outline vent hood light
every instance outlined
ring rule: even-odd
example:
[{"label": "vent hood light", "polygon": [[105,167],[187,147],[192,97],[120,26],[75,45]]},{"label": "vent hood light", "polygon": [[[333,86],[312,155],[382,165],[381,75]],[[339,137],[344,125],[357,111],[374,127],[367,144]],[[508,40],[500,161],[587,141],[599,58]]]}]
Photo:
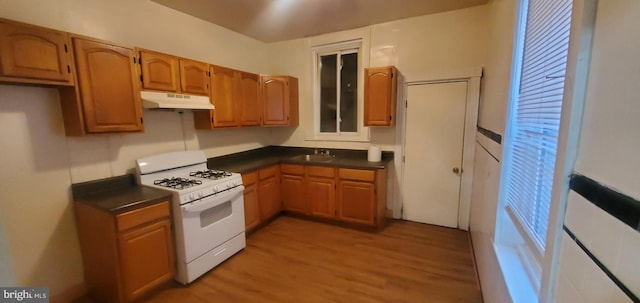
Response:
[{"label": "vent hood light", "polygon": [[210,102],[209,97],[205,96],[190,95],[171,93],[145,91],[141,91],[141,96],[143,108],[152,109],[170,109],[193,110],[211,110],[215,108]]}]

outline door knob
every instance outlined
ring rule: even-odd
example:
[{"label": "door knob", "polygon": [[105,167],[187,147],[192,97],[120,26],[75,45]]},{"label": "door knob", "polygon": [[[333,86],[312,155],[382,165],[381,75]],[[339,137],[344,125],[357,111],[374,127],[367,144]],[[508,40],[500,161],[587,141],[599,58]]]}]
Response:
[{"label": "door knob", "polygon": [[461,173],[461,169],[457,167],[454,167],[453,170],[454,173],[457,174]]}]

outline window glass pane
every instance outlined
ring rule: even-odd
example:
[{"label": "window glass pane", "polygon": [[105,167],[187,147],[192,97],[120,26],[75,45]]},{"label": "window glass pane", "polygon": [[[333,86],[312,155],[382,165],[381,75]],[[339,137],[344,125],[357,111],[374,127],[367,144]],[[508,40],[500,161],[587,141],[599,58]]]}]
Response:
[{"label": "window glass pane", "polygon": [[335,54],[322,56],[320,58],[320,132],[336,132],[337,119],[337,115],[336,111],[337,107],[337,55]]},{"label": "window glass pane", "polygon": [[341,90],[340,103],[340,115],[341,119],[340,128],[340,132],[357,132],[357,82],[358,60],[358,53],[352,53],[350,54],[345,54],[341,56],[342,63],[341,74],[341,81],[340,86]]}]

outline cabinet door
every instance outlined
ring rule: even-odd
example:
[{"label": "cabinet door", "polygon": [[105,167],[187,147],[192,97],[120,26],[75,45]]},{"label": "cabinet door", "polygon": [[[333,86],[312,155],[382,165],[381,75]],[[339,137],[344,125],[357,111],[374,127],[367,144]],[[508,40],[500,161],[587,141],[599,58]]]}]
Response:
[{"label": "cabinet door", "polygon": [[295,175],[283,174],[281,184],[282,182],[282,195],[283,207],[285,210],[297,212],[307,214],[308,212],[307,199],[305,187],[305,181],[304,176],[299,175]]},{"label": "cabinet door", "polygon": [[181,91],[183,93],[202,95],[209,95],[209,64],[186,59],[179,59]]},{"label": "cabinet door", "polygon": [[244,72],[240,72],[240,124],[244,126],[255,126],[261,124],[262,113],[260,99],[260,84],[259,75]]},{"label": "cabinet door", "polygon": [[169,220],[165,219],[149,225],[121,234],[118,238],[120,258],[122,285],[124,293],[125,301],[131,301],[143,295],[146,291],[172,279],[174,275],[174,269],[173,242],[171,236],[171,225]]},{"label": "cabinet door", "polygon": [[238,122],[236,102],[238,98],[238,87],[236,75],[236,71],[231,69],[215,66],[211,66],[211,85],[212,89],[211,96],[211,102],[214,104],[213,127],[222,127],[239,126]]},{"label": "cabinet door", "polygon": [[308,188],[307,193],[311,215],[328,218],[335,218],[335,180],[331,178],[310,177],[308,179]]},{"label": "cabinet door", "polygon": [[338,190],[339,200],[337,214],[339,219],[343,221],[366,224],[371,225],[375,225],[375,192],[374,183],[340,180]]},{"label": "cabinet door", "polygon": [[[32,26],[16,24],[0,20],[0,64],[2,76],[21,78],[26,78],[24,81],[15,81],[20,82],[49,83],[68,85],[73,85],[68,44],[68,37],[66,33]],[[27,80],[26,79],[45,80],[44,82]]]},{"label": "cabinet door", "polygon": [[97,41],[74,38],[73,41],[84,120],[87,132],[93,133],[129,131],[139,131],[143,130],[142,121],[142,112],[137,75],[133,61],[134,50]]},{"label": "cabinet door", "polygon": [[263,125],[287,125],[290,118],[288,114],[289,113],[288,100],[289,96],[288,89],[289,84],[286,77],[276,76],[267,76],[263,78],[262,97],[263,107]]},{"label": "cabinet door", "polygon": [[250,185],[245,186],[244,193],[244,205],[245,227],[245,231],[249,231],[255,227],[260,223],[260,217],[259,213],[258,202],[257,186],[255,183]]},{"label": "cabinet door", "polygon": [[364,122],[365,126],[391,126],[394,122],[396,91],[396,84],[397,72],[395,67],[385,67],[381,68],[366,68],[365,73],[364,102]]},{"label": "cabinet door", "polygon": [[280,183],[277,175],[273,174],[260,179],[258,183],[258,200],[260,216],[261,222],[272,217],[281,211],[282,207],[281,202]]},{"label": "cabinet door", "polygon": [[179,68],[178,59],[174,56],[158,53],[146,51],[140,51],[140,55],[142,74],[142,87],[145,89],[173,92],[179,92]]}]

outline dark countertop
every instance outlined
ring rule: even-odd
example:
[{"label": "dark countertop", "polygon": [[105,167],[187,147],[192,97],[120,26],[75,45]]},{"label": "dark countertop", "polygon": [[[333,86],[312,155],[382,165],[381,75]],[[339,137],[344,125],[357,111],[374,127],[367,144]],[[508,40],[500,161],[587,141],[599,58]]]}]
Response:
[{"label": "dark countertop", "polygon": [[261,148],[242,152],[208,159],[208,167],[212,169],[225,170],[238,173],[245,173],[276,164],[281,163],[324,166],[363,169],[384,169],[393,159],[393,152],[383,151],[381,162],[369,162],[367,159],[367,150],[361,150],[329,149],[332,155],[337,156],[329,162],[313,161],[307,161],[300,159],[294,159],[294,157],[307,154],[314,154],[314,148],[271,146]]},{"label": "dark countertop", "polygon": [[127,175],[103,179],[80,183],[72,184],[72,193],[75,202],[84,203],[113,214],[117,214],[156,204],[165,201],[171,200],[172,196],[171,192],[144,186],[137,185],[134,175],[128,173]]},{"label": "dark countertop", "polygon": [[[329,162],[309,161],[292,158],[297,156],[314,153],[314,148],[268,146],[261,148],[208,159],[208,168],[243,173],[249,172],[276,164],[283,163],[364,169],[384,169],[393,159],[393,152],[383,152],[381,162],[367,162],[367,150],[359,150],[330,149],[331,154],[337,156]],[[115,215],[151,205],[172,199],[172,192],[149,187],[137,185],[135,176],[131,174],[81,183],[72,184],[72,193],[75,202],[87,204]]]}]

